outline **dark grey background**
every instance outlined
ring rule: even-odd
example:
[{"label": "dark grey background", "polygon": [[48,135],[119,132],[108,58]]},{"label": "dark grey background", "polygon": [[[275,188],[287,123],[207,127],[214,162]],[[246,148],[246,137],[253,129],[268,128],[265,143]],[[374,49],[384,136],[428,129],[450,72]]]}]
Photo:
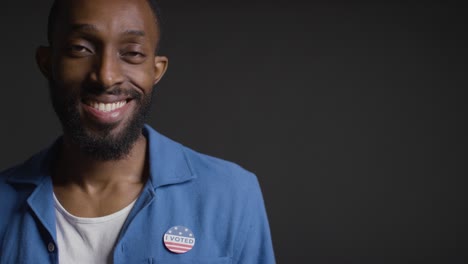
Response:
[{"label": "dark grey background", "polygon": [[[158,94],[149,123],[168,136],[199,151],[233,161],[256,173],[262,185],[278,263],[466,263],[465,251],[467,246],[466,162],[465,91],[467,84],[466,9],[448,4],[423,4],[304,3],[299,1],[203,1],[162,0],[166,31],[162,52],[170,58],[169,71],[158,87]],[[36,68],[34,60],[35,46],[45,43],[46,15],[51,1],[28,1],[3,2],[0,9],[2,100],[0,107],[0,168],[5,168],[26,158],[47,145],[61,132],[49,103],[46,83]]]}]

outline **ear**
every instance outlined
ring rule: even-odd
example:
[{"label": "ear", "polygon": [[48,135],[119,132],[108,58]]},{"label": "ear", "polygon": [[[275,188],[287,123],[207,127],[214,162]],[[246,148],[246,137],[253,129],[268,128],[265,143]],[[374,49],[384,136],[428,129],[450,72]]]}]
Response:
[{"label": "ear", "polygon": [[48,79],[50,79],[51,75],[51,48],[49,47],[41,46],[37,48],[36,53],[36,62],[42,74]]},{"label": "ear", "polygon": [[162,77],[166,71],[168,66],[168,58],[164,56],[155,56],[154,59],[154,70],[155,72],[154,81],[153,85],[157,84]]}]

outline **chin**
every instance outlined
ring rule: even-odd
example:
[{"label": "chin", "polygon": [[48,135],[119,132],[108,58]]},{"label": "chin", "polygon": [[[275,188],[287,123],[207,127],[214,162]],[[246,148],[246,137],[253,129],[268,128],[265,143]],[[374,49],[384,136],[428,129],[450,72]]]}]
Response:
[{"label": "chin", "polygon": [[136,142],[142,135],[142,131],[146,117],[149,112],[154,94],[154,88],[150,95],[136,95],[124,105],[108,109],[91,104],[84,103],[81,96],[74,94],[70,94],[67,96],[58,93],[56,88],[51,82],[50,89],[53,107],[62,125],[63,131],[67,138],[75,145],[79,147],[84,154],[99,160],[115,160],[124,158],[131,152],[132,148]]}]

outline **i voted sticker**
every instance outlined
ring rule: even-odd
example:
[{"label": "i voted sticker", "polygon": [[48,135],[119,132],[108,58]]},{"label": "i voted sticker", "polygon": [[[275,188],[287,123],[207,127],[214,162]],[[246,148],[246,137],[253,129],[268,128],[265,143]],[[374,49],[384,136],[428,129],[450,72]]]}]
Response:
[{"label": "i voted sticker", "polygon": [[164,235],[164,244],[168,250],[174,253],[180,254],[185,253],[192,249],[195,244],[195,239],[194,235],[192,231],[186,227],[182,226],[174,226],[169,229]]}]

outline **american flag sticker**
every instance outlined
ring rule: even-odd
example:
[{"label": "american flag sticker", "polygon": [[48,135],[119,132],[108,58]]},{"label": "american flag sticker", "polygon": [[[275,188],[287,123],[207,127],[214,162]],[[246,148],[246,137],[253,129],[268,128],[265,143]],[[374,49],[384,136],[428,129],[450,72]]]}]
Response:
[{"label": "american flag sticker", "polygon": [[185,253],[192,249],[195,244],[195,238],[193,232],[189,229],[183,226],[174,226],[169,229],[164,235],[164,243],[167,249],[172,252],[180,254]]}]

